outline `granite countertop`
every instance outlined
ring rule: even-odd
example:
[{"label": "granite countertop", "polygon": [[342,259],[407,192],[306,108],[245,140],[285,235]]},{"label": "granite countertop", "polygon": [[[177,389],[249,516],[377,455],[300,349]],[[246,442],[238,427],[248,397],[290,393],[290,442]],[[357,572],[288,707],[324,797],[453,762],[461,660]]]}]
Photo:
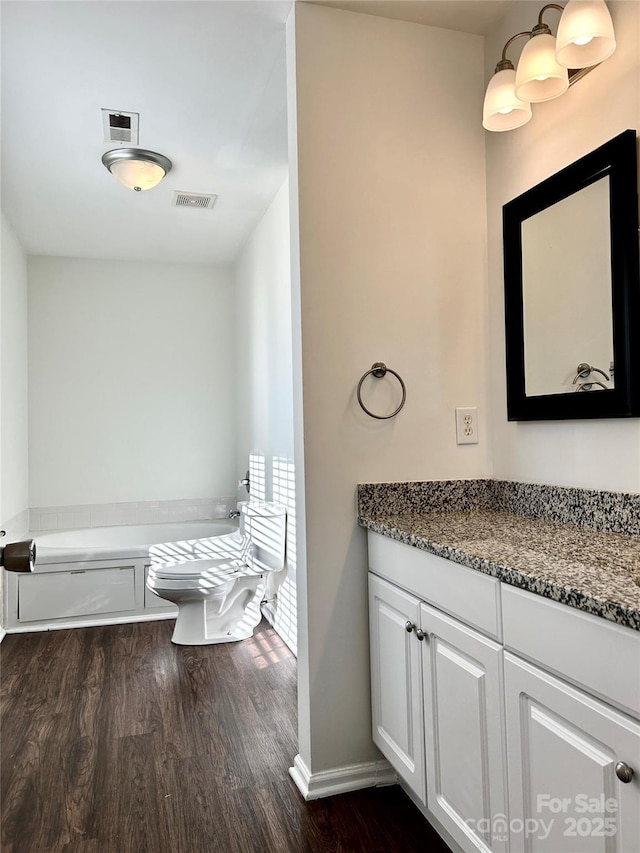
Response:
[{"label": "granite countertop", "polygon": [[391,500],[386,512],[383,499],[372,505],[361,498],[358,520],[363,527],[492,576],[512,585],[640,631],[640,535],[601,530],[566,522],[514,513],[490,506],[491,501],[479,501],[480,507],[441,509],[436,505],[404,511],[397,500]]}]

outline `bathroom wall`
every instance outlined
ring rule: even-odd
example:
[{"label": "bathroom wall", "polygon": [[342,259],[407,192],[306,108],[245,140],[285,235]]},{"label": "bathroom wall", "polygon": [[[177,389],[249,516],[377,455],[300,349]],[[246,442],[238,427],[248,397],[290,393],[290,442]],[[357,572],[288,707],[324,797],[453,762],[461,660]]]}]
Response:
[{"label": "bathroom wall", "polygon": [[[268,601],[264,613],[291,649],[296,650],[296,575],[295,490],[293,466],[293,411],[291,289],[289,234],[289,184],[286,180],[240,253],[234,272],[235,285],[237,386],[237,413],[236,474],[244,474],[252,453],[253,493],[283,502],[288,508],[287,570],[281,574],[269,576],[267,583]],[[242,489],[239,496],[247,497]]]},{"label": "bathroom wall", "polygon": [[[0,492],[0,526],[8,533],[5,542],[22,536],[28,528],[27,376],[27,269],[25,253],[9,221],[2,211],[0,241]],[[0,569],[0,640],[4,637],[3,590],[4,572]]]},{"label": "bathroom wall", "polygon": [[36,507],[205,498],[235,494],[235,370],[232,281],[229,273],[205,265],[96,260],[34,256],[28,258],[29,300],[29,415],[30,504]]},{"label": "bathroom wall", "polygon": [[[299,271],[294,263],[294,312],[301,315],[301,340],[294,340],[295,384],[304,388],[304,421],[297,408],[296,433],[305,439],[296,461],[306,510],[306,572],[300,571],[299,715],[301,760],[312,774],[376,760],[380,756],[371,743],[367,612],[366,537],[355,521],[355,484],[364,481],[486,476],[490,472],[486,423],[486,262],[484,136],[480,121],[483,92],[483,39],[476,36],[306,4],[296,4],[295,46],[290,42],[290,119],[298,150],[290,150],[294,233],[294,259],[299,236]],[[374,420],[363,413],[354,397],[359,378],[378,359],[400,373],[407,385],[407,405],[393,420]],[[480,445],[455,445],[454,407],[479,406]],[[391,380],[369,380],[363,390],[368,406],[383,413],[398,400],[398,388]]]},{"label": "bathroom wall", "polygon": [[[632,419],[522,423],[507,423],[506,414],[504,343],[502,243],[502,205],[626,129],[640,129],[640,3],[608,2],[616,30],[617,49],[613,56],[556,100],[533,105],[533,118],[527,125],[508,133],[486,133],[490,323],[491,434],[495,477],[563,485],[635,491],[640,491],[640,420]],[[540,3],[520,2],[512,5],[508,15],[486,41],[486,81],[490,79],[505,42],[512,34],[530,28],[537,19]],[[513,45],[508,57],[516,64],[524,40]],[[552,10],[545,15],[555,32],[558,14]],[[576,323],[580,323],[580,312],[576,312]]]},{"label": "bathroom wall", "polygon": [[28,508],[28,437],[27,421],[28,405],[27,390],[28,386],[27,367],[27,259],[20,243],[6,216],[2,212],[1,257],[0,324],[0,523],[5,525]]}]

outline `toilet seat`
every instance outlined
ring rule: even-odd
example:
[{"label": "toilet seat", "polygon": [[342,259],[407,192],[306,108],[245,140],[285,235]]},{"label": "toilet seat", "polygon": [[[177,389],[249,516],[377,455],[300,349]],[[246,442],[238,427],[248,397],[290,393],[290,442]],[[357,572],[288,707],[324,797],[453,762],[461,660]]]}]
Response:
[{"label": "toilet seat", "polygon": [[151,566],[149,574],[159,580],[196,580],[200,578],[235,575],[242,573],[248,567],[239,560],[237,561],[226,561],[214,567],[204,568],[194,571],[193,563],[197,561],[191,561],[191,563]]}]

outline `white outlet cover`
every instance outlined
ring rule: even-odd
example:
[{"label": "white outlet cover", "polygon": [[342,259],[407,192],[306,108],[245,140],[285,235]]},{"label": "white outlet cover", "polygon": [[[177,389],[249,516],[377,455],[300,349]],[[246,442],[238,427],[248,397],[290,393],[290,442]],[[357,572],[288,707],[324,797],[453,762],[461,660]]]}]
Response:
[{"label": "white outlet cover", "polygon": [[456,430],[456,440],[457,444],[478,444],[478,412],[477,407],[455,408]]}]

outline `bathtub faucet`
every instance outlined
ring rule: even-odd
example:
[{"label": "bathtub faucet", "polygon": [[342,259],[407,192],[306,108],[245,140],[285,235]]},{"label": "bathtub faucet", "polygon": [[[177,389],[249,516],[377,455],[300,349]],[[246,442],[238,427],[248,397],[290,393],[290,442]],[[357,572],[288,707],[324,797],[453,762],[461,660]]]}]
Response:
[{"label": "bathtub faucet", "polygon": [[228,517],[230,519],[232,519],[239,518],[241,514],[240,511],[234,510],[233,510],[229,512]]}]

